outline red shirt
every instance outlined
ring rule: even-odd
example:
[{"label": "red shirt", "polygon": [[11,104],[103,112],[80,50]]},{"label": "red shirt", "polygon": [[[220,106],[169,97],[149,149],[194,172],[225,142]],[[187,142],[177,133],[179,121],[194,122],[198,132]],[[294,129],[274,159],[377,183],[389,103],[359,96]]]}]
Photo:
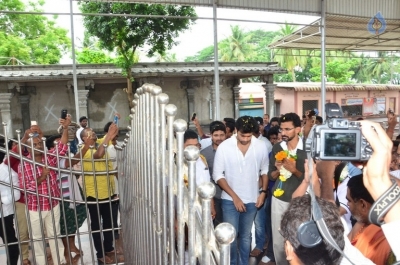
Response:
[{"label": "red shirt", "polygon": [[[58,174],[55,170],[50,170],[50,173],[46,180],[41,183],[42,184],[37,185],[37,179],[41,176],[43,169],[42,167],[38,165],[34,166],[31,161],[25,161],[20,164],[18,172],[19,178],[20,187],[23,188],[25,182],[26,190],[32,191],[36,191],[40,195],[50,195],[51,197],[60,198],[60,190],[57,179],[58,179]],[[39,196],[39,202],[36,194],[27,193],[26,196],[27,200],[28,210],[33,211],[49,211],[53,208],[58,205],[59,201],[48,198],[47,197]],[[47,162],[49,167],[58,167],[58,162],[56,154],[56,148],[55,148],[47,152]],[[68,146],[59,142],[58,145],[58,152],[59,156],[64,156],[67,152]],[[45,164],[45,157],[43,154],[41,163]],[[27,158],[31,159],[30,153]]]}]

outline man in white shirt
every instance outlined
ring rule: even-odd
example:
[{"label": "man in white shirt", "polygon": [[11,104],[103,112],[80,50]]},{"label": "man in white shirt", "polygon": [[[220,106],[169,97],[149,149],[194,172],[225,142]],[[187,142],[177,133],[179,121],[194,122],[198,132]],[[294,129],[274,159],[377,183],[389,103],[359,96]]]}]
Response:
[{"label": "man in white shirt", "polygon": [[80,135],[83,130],[88,126],[88,120],[86,116],[81,116],[79,120],[81,128],[79,128],[76,132],[76,137],[78,140],[78,144],[83,144],[83,142]]},{"label": "man in white shirt", "polygon": [[[231,265],[247,265],[249,259],[251,240],[251,229],[257,209],[263,205],[266,196],[266,192],[268,181],[267,173],[269,160],[266,146],[260,143],[252,134],[258,126],[253,117],[245,116],[241,116],[236,122],[235,126],[237,131],[237,135],[230,138],[221,143],[217,150],[214,161],[213,178],[223,191],[221,197],[222,201],[223,221],[232,224],[235,228],[238,236],[231,245]],[[259,194],[259,180],[260,174],[262,177],[262,192]],[[237,242],[239,237],[239,247]]]}]

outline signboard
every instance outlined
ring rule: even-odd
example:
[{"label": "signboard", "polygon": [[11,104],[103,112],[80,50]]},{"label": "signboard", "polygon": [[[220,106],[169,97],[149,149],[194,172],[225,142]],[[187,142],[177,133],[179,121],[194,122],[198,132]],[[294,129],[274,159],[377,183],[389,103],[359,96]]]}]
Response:
[{"label": "signboard", "polygon": [[363,101],[363,114],[364,116],[371,115],[385,114],[386,104],[386,98],[364,98]]},{"label": "signboard", "polygon": [[348,99],[342,99],[341,104],[343,106],[361,105],[363,105],[363,99],[350,98]]}]

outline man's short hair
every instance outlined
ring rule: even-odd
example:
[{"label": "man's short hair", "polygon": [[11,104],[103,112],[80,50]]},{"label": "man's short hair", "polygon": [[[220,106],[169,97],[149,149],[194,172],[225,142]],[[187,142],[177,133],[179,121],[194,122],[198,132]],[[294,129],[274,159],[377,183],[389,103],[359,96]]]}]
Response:
[{"label": "man's short hair", "polygon": [[316,120],[321,124],[323,124],[323,118],[320,116],[316,116]]},{"label": "man's short hair", "polygon": [[279,123],[280,125],[283,122],[292,122],[295,127],[301,127],[301,120],[299,116],[295,113],[286,113],[280,118]]},{"label": "man's short hair", "polygon": [[107,133],[108,133],[109,129],[109,128],[113,122],[109,121],[111,122],[107,122],[104,127],[104,132]]},{"label": "man's short hair", "polygon": [[226,133],[226,126],[222,123],[224,122],[218,121],[214,121],[210,123],[210,133],[212,134],[216,131],[224,131],[222,132]]},{"label": "man's short hair", "polygon": [[61,138],[63,136],[59,135],[51,135],[53,136],[48,137],[45,142],[47,149],[49,150],[54,147],[54,141],[57,139]]},{"label": "man's short hair", "polygon": [[229,128],[231,133],[232,132],[233,132],[235,128],[235,120],[232,118],[226,118],[222,119],[224,120],[226,128]]},{"label": "man's short hair", "polygon": [[274,117],[270,119],[270,124],[273,122],[278,122],[279,125],[279,118],[278,117]]},{"label": "man's short hair", "polygon": [[[306,265],[339,265],[342,255],[324,240],[319,244],[312,248],[308,248],[301,245],[297,237],[297,228],[304,222],[311,220],[311,199],[310,195],[304,195],[304,196],[293,198],[286,212],[283,214],[280,226],[282,236],[292,244],[295,253],[302,263]],[[345,245],[344,238],[344,229],[339,215],[339,211],[336,205],[333,203],[317,197],[316,200],[320,207],[326,224],[330,233],[342,251]]]},{"label": "man's short hair", "polygon": [[269,114],[265,113],[264,116],[268,116],[268,119],[270,117]]},{"label": "man's short hair", "polygon": [[253,118],[255,119],[255,120],[258,124],[259,125],[263,125],[264,120],[263,122],[263,120],[264,119],[258,116],[257,116]]},{"label": "man's short hair", "polygon": [[364,185],[363,180],[363,175],[361,174],[357,175],[350,178],[347,184],[351,198],[355,201],[362,199],[372,204],[374,203],[374,201],[372,197]]},{"label": "man's short hair", "polygon": [[235,126],[238,132],[245,133],[251,133],[255,132],[256,128],[258,131],[258,125],[254,118],[250,116],[242,116],[237,119]]},{"label": "man's short hair", "polygon": [[80,116],[79,122],[81,122],[86,119],[87,121],[87,117],[86,116],[82,116],[81,118]]},{"label": "man's short hair", "polygon": [[195,139],[199,140],[198,134],[194,131],[190,129],[189,129],[185,131],[184,136],[184,144],[187,140],[191,139]]},{"label": "man's short hair", "polygon": [[274,126],[270,128],[267,134],[267,137],[270,141],[271,136],[274,135],[278,135],[279,133],[279,128],[278,126]]}]

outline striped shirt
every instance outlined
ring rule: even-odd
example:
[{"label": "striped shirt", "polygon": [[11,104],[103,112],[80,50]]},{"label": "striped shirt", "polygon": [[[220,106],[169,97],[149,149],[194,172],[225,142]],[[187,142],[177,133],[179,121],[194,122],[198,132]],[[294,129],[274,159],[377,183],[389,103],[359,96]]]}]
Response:
[{"label": "striped shirt", "polygon": [[[26,200],[29,211],[48,211],[58,205],[59,201],[39,195],[51,196],[50,197],[60,198],[60,189],[58,183],[57,171],[50,170],[49,176],[41,184],[37,185],[37,179],[41,176],[43,169],[40,165],[34,165],[29,161],[25,161],[20,164],[18,172],[20,187],[24,189],[24,183],[26,190],[36,192],[39,196],[39,201],[36,194],[26,193]],[[45,164],[45,158],[49,167],[58,167],[58,162],[56,154],[57,150],[55,148],[47,152],[47,158],[43,154],[41,163]],[[59,142],[58,145],[58,152],[59,156],[64,156],[67,152],[68,146]],[[32,159],[30,153],[26,158]]]}]

